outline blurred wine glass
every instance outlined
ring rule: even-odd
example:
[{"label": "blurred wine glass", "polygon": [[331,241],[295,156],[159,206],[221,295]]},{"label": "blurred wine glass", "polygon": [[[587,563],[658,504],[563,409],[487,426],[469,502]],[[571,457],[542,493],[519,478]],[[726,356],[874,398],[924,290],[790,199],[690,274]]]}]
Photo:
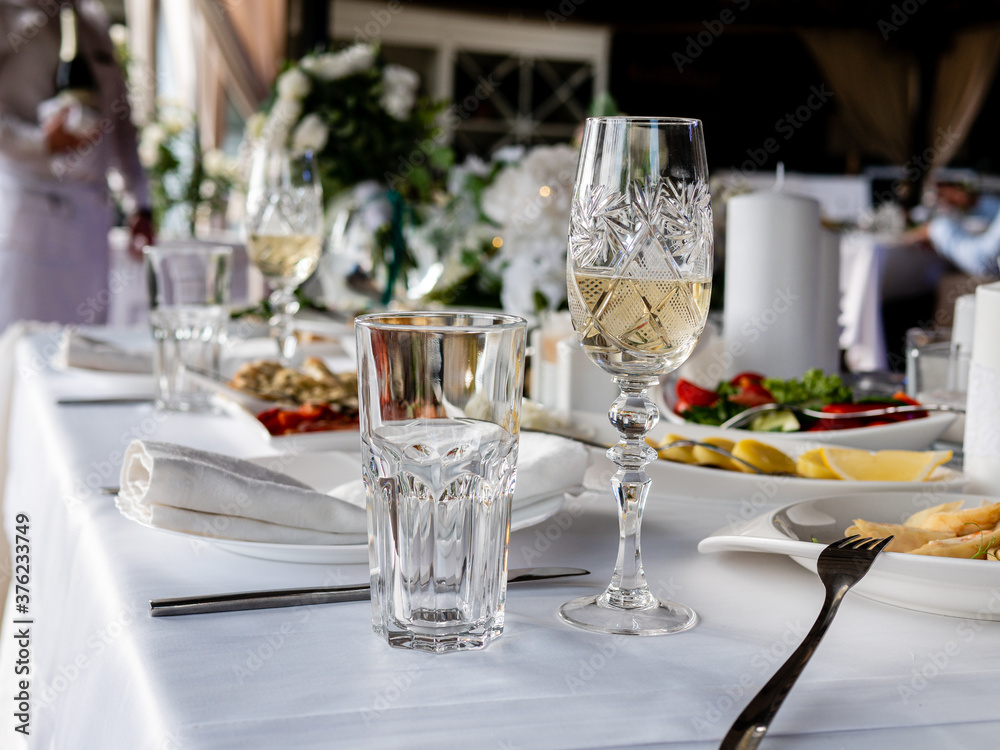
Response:
[{"label": "blurred wine glass", "polygon": [[294,291],[316,270],[322,251],[323,209],[322,190],[313,153],[295,155],[284,149],[261,146],[254,150],[248,186],[245,225],[249,258],[263,274],[271,290],[269,301],[272,314],[269,323],[278,343],[280,358],[287,364],[294,359],[297,341],[293,329],[293,317],[300,307]]}]

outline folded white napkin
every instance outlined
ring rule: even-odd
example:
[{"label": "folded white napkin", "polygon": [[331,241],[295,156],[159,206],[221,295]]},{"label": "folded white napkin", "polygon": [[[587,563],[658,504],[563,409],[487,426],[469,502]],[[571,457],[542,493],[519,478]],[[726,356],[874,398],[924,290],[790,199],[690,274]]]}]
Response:
[{"label": "folded white napkin", "polygon": [[[212,537],[259,542],[303,544],[355,544],[367,541],[366,498],[362,480],[349,481],[325,495],[289,476],[248,461],[173,444],[136,440],[131,443],[124,456],[117,506],[125,516],[144,525]],[[560,437],[535,433],[523,433],[520,438],[517,482],[512,507],[529,505],[534,499],[580,485],[590,460],[585,445]]]},{"label": "folded white napkin", "polygon": [[313,544],[355,544],[367,541],[366,513],[364,508],[319,492],[286,475],[243,460],[173,444],[136,440],[131,443],[124,457],[117,506],[124,515],[145,525],[205,536],[259,542]]},{"label": "folded white napkin", "polygon": [[54,363],[61,368],[76,368],[135,374],[152,374],[152,353],[148,350],[133,350],[123,346],[78,332],[68,327],[63,333]]}]

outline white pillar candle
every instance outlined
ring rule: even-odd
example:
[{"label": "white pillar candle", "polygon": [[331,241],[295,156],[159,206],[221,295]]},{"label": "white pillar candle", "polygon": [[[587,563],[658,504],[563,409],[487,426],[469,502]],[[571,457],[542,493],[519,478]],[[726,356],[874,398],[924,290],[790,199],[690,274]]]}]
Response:
[{"label": "white pillar candle", "polygon": [[1000,337],[996,329],[996,321],[1000,319],[1000,282],[978,287],[976,292],[973,343],[968,389],[966,421],[964,440],[964,470],[969,480],[967,492],[1000,495]]},{"label": "white pillar candle", "polygon": [[756,370],[769,376],[784,378],[800,377],[805,370],[814,367],[836,370],[837,313],[830,301],[838,298],[838,272],[823,252],[820,237],[819,203],[815,200],[776,191],[762,191],[732,198],[727,205],[726,255],[723,334],[732,363],[730,374],[743,370]]}]

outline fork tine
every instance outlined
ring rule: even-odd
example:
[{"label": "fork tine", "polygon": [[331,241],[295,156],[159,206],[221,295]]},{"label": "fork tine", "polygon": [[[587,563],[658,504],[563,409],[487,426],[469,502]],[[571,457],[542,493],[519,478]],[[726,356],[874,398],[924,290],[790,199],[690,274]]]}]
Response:
[{"label": "fork tine", "polygon": [[891,535],[881,540],[877,540],[874,546],[869,547],[869,551],[873,552],[876,554],[880,553],[893,539],[895,536]]},{"label": "fork tine", "polygon": [[827,546],[842,548],[842,546],[851,542],[859,537],[859,535],[855,534],[833,542]]},{"label": "fork tine", "polygon": [[863,546],[872,541],[872,538],[868,537],[858,538],[851,539],[843,544],[838,544],[838,549],[845,550],[855,550],[863,548]]}]

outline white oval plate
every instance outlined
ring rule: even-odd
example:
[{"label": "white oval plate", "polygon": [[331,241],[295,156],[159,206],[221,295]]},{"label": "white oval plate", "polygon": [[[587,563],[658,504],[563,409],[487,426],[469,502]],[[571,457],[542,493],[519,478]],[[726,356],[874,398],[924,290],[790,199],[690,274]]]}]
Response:
[{"label": "white oval plate", "polygon": [[[265,543],[216,538],[163,529],[157,529],[234,553],[255,558],[286,562],[322,564],[341,564],[368,563],[368,544],[318,545]],[[253,462],[291,476],[321,492],[325,493],[343,484],[361,478],[360,457],[336,452],[313,452],[247,459]],[[516,531],[543,522],[560,510],[568,493],[583,490],[579,487],[566,487],[541,496],[526,498],[511,509],[511,531]]]},{"label": "white oval plate", "polygon": [[888,449],[923,450],[927,448],[945,432],[958,415],[941,412],[930,414],[926,417],[870,427],[808,432],[758,432],[742,429],[730,429],[722,430],[718,427],[687,422],[673,415],[674,419],[664,416],[653,432],[654,437],[674,432],[696,439],[714,435],[721,435],[736,441],[750,437],[759,438],[764,435],[769,439],[784,441],[814,441],[828,444],[876,450]]},{"label": "white oval plate", "polygon": [[[774,475],[760,475],[687,464],[661,459],[646,466],[647,473],[652,477],[655,487],[675,495],[736,501],[746,510],[745,517],[753,515],[766,505],[832,495],[894,491],[929,492],[936,495],[947,492],[960,492],[967,481],[965,475],[947,467],[938,467],[927,482],[901,482],[830,480]],[[753,439],[773,446],[795,459],[802,453],[822,444],[802,441],[774,441],[770,433],[752,433]],[[728,431],[717,431],[712,435],[721,435]]]},{"label": "white oval plate", "polygon": [[[944,501],[961,499],[974,506],[984,500],[983,496],[957,495],[944,498],[933,492],[889,492],[867,495],[835,495],[792,503],[745,523],[719,530],[699,543],[699,552],[741,551],[764,552],[787,555],[804,567],[815,572],[817,559],[825,544],[844,537],[844,532],[856,517],[878,522],[899,523],[916,511]],[[1000,587],[1000,564],[981,560],[965,560],[896,553],[882,553],[867,574],[852,590],[867,598],[905,608],[929,613],[986,620],[1000,620],[1000,603],[995,594]]]}]

